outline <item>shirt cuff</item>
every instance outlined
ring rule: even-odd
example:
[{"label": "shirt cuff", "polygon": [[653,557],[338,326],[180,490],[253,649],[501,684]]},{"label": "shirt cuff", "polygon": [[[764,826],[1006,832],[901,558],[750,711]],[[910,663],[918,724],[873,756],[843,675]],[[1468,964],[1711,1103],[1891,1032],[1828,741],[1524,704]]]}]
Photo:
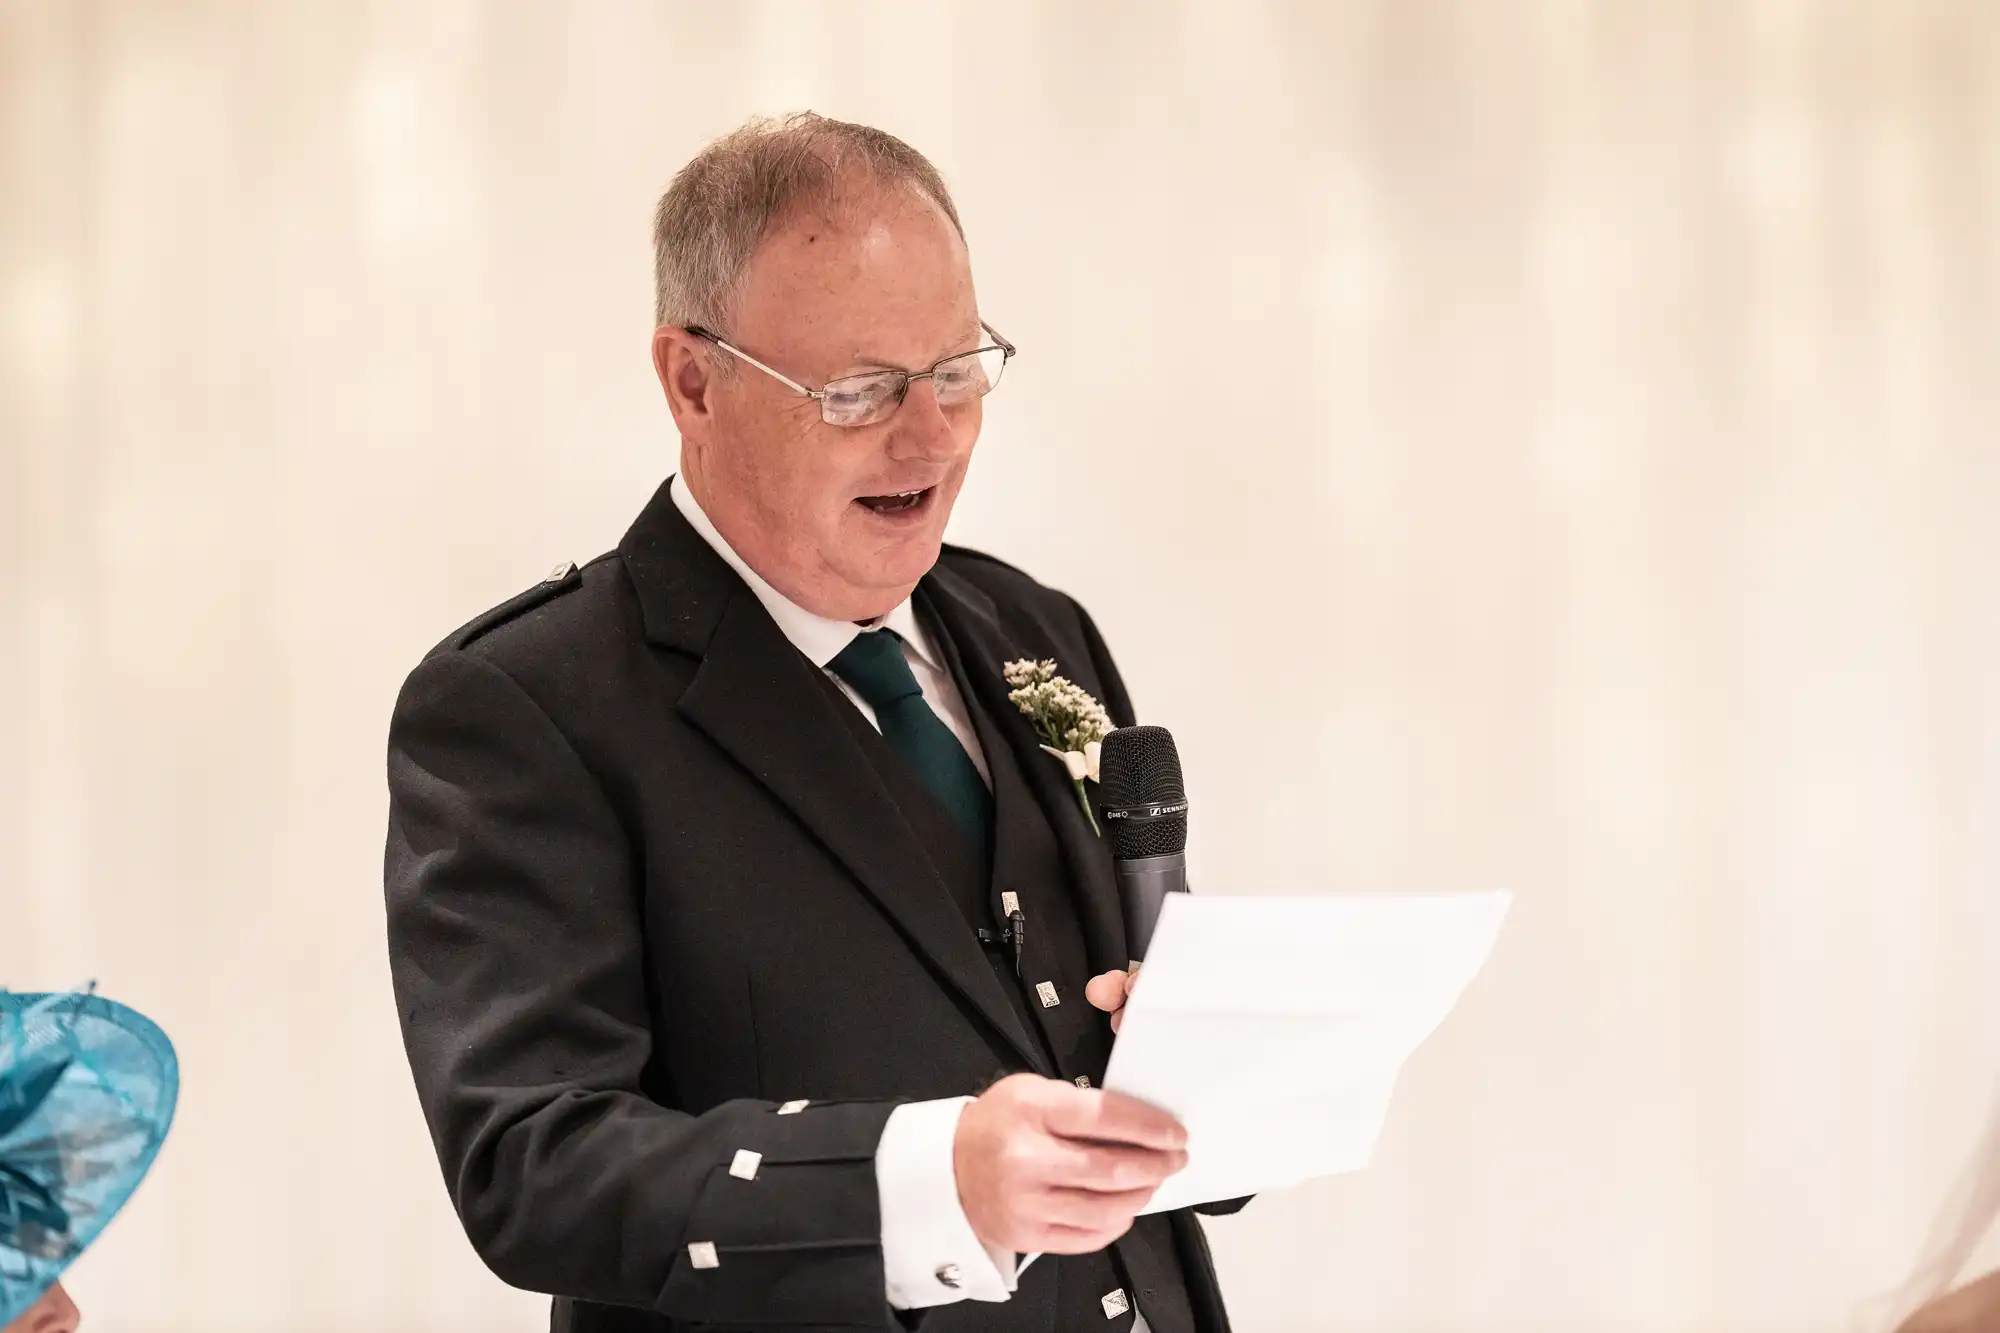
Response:
[{"label": "shirt cuff", "polygon": [[1017,1286],[1014,1254],[987,1248],[973,1231],[960,1202],[955,1178],[954,1143],[959,1117],[970,1096],[898,1105],[888,1118],[875,1155],[887,1296],[890,1306],[910,1310],[969,1299],[994,1302],[1007,1301]]}]

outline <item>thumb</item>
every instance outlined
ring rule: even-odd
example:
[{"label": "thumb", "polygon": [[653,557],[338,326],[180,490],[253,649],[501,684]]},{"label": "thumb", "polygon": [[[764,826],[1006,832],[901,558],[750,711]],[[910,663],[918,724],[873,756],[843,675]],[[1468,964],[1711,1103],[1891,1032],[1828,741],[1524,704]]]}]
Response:
[{"label": "thumb", "polygon": [[1116,1012],[1123,1004],[1128,990],[1126,974],[1123,970],[1112,970],[1092,978],[1086,985],[1086,997],[1093,1006],[1108,1012]]}]

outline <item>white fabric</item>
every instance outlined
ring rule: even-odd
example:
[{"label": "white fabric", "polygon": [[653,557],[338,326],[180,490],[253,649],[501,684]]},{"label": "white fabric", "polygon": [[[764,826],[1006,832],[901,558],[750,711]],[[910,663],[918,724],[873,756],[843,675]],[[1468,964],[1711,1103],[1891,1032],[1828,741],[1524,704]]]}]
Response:
[{"label": "white fabric", "polygon": [[[1015,1291],[1017,1273],[1010,1253],[988,1249],[973,1232],[959,1201],[952,1167],[954,1138],[959,1117],[970,1096],[898,1106],[888,1119],[876,1158],[887,1294],[890,1305],[905,1309],[939,1305],[961,1300],[1004,1301]],[[941,1265],[956,1265],[959,1287],[948,1287],[937,1276]]]},{"label": "white fabric", "polygon": [[1922,1306],[1943,1294],[1957,1282],[1972,1277],[1966,1271],[1969,1259],[2000,1218],[2000,1097],[1996,1097],[1989,1123],[1961,1171],[1960,1176],[1939,1209],[1914,1268],[1899,1288],[1859,1305],[1851,1324],[1857,1333],[1892,1333]]},{"label": "white fabric", "polygon": [[[958,1198],[952,1147],[959,1115],[970,1097],[907,1104],[892,1111],[877,1149],[876,1165],[888,1301],[898,1308],[919,1308],[969,1299],[1004,1302],[1014,1290],[1018,1273],[1008,1252],[989,1252],[971,1229]],[[819,617],[792,602],[749,567],[720,534],[683,481],[676,476],[669,492],[678,509],[710,546],[742,577],[788,639],[821,670],[859,633],[870,632],[853,623]],[[877,624],[901,636],[906,656],[930,706],[960,740],[990,786],[983,753],[956,685],[906,599]],[[828,672],[857,709],[879,730],[873,709],[841,680]],[[937,1270],[946,1264],[958,1268],[959,1287],[952,1288],[937,1280]]]}]

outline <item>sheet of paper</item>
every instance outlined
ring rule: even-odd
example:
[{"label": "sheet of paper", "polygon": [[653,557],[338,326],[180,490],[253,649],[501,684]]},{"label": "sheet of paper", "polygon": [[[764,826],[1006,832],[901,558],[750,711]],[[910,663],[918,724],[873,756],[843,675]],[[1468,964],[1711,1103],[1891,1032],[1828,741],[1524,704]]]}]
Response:
[{"label": "sheet of paper", "polygon": [[1109,1060],[1104,1086],[1173,1111],[1189,1131],[1189,1166],[1165,1183],[1145,1211],[1154,1212],[1253,1193],[1366,1166],[1388,1109],[1397,1075],[1408,1058],[1444,1018],[1489,955],[1512,898],[1505,892],[1262,898],[1169,895]]}]

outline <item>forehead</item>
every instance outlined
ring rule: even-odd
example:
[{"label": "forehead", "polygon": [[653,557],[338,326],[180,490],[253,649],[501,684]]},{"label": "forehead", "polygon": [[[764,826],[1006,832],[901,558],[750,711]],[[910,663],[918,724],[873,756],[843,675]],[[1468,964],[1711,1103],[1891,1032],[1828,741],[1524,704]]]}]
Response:
[{"label": "forehead", "polygon": [[976,330],[977,310],[967,249],[943,210],[912,185],[855,191],[828,204],[795,210],[769,228],[747,266],[734,320],[739,337],[774,351],[823,358],[861,356],[920,358],[943,354]]}]

